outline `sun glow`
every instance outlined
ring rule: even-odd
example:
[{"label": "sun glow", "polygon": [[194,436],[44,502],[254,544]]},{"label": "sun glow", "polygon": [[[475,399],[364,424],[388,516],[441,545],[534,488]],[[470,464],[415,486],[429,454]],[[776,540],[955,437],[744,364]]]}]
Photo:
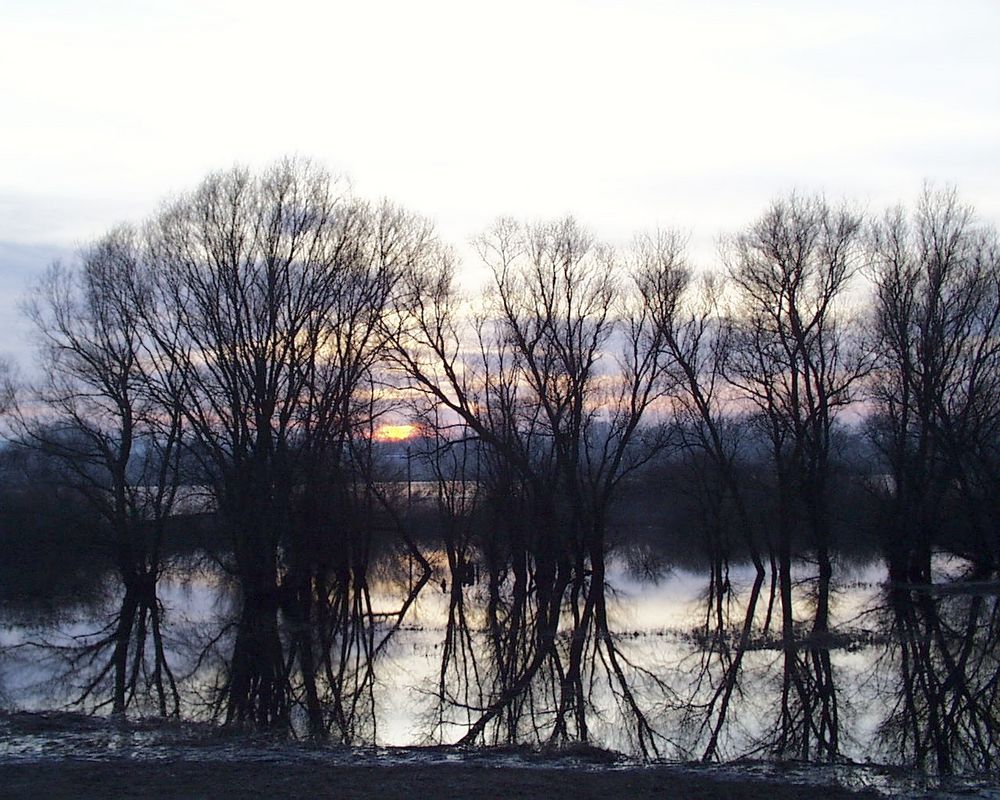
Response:
[{"label": "sun glow", "polygon": [[382,424],[374,432],[373,437],[376,441],[391,442],[398,442],[407,440],[416,436],[419,432],[418,426],[413,424]]}]

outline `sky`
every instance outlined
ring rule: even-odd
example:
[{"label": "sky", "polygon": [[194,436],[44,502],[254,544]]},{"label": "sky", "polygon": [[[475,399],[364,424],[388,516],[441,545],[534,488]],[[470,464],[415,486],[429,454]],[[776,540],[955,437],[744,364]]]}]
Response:
[{"label": "sky", "polygon": [[121,221],[141,221],[169,196],[193,188],[207,172],[241,163],[259,167],[287,154],[309,157],[350,178],[358,195],[388,198],[433,219],[443,237],[471,256],[466,243],[500,214],[535,220],[573,214],[603,239],[623,243],[636,231],[668,226],[688,233],[694,260],[709,266],[718,237],[751,222],[773,198],[794,189],[850,199],[873,211],[915,198],[925,181],[954,185],[988,222],[1000,221],[1000,7],[997,1],[681,2],[674,0],[543,0],[482,3],[469,0],[232,2],[220,0],[0,0],[0,351],[23,359],[28,328],[17,312],[18,301],[37,273]]}]

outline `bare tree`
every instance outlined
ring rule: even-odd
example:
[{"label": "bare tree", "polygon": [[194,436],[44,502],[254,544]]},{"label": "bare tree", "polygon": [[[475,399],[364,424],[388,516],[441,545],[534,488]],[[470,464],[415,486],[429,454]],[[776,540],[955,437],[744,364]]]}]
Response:
[{"label": "bare tree", "polygon": [[[757,411],[769,446],[777,493],[777,544],[785,674],[777,749],[809,755],[813,740],[820,751],[832,758],[838,751],[838,709],[828,646],[830,588],[832,577],[832,525],[828,503],[833,438],[838,415],[857,398],[863,380],[871,370],[871,352],[856,336],[850,320],[850,292],[861,263],[860,238],[862,219],[850,209],[833,209],[822,198],[793,196],[776,202],[755,224],[725,243],[724,253],[734,291],[733,328],[725,377]],[[792,547],[793,527],[799,524],[799,509],[819,567],[809,652],[809,669],[800,664],[793,604]]]},{"label": "bare tree", "polygon": [[[977,225],[971,208],[961,205],[954,191],[934,192],[927,188],[911,221],[900,207],[892,210],[873,228],[871,238],[876,306],[876,330],[883,351],[879,370],[872,384],[877,410],[871,428],[891,477],[892,508],[886,546],[891,576],[896,581],[931,582],[931,555],[935,545],[946,545],[969,557],[987,572],[996,567],[998,555],[997,448],[1000,437],[1000,348],[1000,254],[994,232]],[[967,535],[945,532],[949,505],[956,505],[955,486],[963,497],[957,504]]]},{"label": "bare tree", "polygon": [[[709,596],[704,631],[705,652],[699,676],[691,681],[696,693],[705,684],[712,686],[707,700],[689,696],[682,703],[683,715],[698,717],[694,727],[707,736],[702,756],[705,761],[718,756],[721,736],[728,719],[731,701],[739,686],[744,655],[751,646],[767,569],[761,550],[759,524],[739,478],[747,437],[746,412],[735,402],[724,371],[734,327],[724,316],[722,300],[726,293],[726,276],[708,273],[696,278],[684,257],[684,239],[676,232],[662,231],[637,238],[632,252],[641,292],[650,305],[653,321],[662,334],[671,391],[670,415],[677,449],[684,457],[684,467],[705,518],[704,531],[710,563]],[[738,544],[744,546],[755,568],[755,577],[745,604],[737,637],[732,643],[730,611],[734,588],[729,576],[730,555]],[[772,569],[771,600],[773,604],[776,577]],[[713,673],[717,663],[721,668],[721,678],[714,680]],[[766,630],[770,620],[770,605],[763,624]]]},{"label": "bare tree", "polygon": [[[590,685],[586,666],[602,659],[612,678],[621,707],[634,722],[637,745],[644,751],[655,746],[655,736],[625,676],[629,669],[610,632],[604,600],[608,513],[620,483],[655,453],[662,441],[645,439],[641,418],[663,394],[662,336],[614,252],[598,244],[571,219],[532,227],[502,219],[479,243],[480,254],[493,272],[493,286],[487,304],[464,330],[447,259],[411,275],[404,325],[396,337],[395,360],[410,378],[410,389],[466,429],[489,453],[479,464],[505,500],[509,565],[514,577],[511,607],[492,623],[497,682],[493,696],[462,741],[476,741],[490,724],[507,716],[506,729],[512,736],[537,677],[551,669],[555,714],[549,737],[559,741],[571,735],[587,741]],[[567,601],[574,621],[567,651],[561,651],[557,635]]]},{"label": "bare tree", "polygon": [[[165,651],[156,585],[163,568],[161,554],[163,527],[177,489],[177,458],[183,433],[177,413],[162,413],[147,389],[142,359],[146,348],[135,298],[140,256],[134,231],[121,227],[83,252],[77,269],[53,265],[35,289],[25,309],[39,337],[40,381],[28,387],[14,413],[15,429],[24,441],[43,449],[62,463],[71,486],[96,510],[105,523],[108,537],[101,544],[112,549],[123,591],[119,609],[104,631],[88,639],[84,647],[67,651],[74,670],[80,669],[85,685],[79,701],[95,700],[98,707],[109,703],[114,713],[122,714],[146,684],[154,694],[160,714],[179,712],[179,694]],[[110,699],[99,694],[109,675],[112,685]]]},{"label": "bare tree", "polygon": [[[926,187],[912,215],[894,207],[872,228],[870,240],[876,312],[874,323],[882,357],[871,385],[875,411],[868,425],[888,475],[886,517],[882,540],[890,578],[888,593],[893,657],[899,676],[898,702],[882,729],[903,754],[946,775],[960,768],[987,769],[994,759],[996,660],[991,645],[997,605],[978,588],[982,580],[996,578],[1000,521],[997,504],[1000,425],[1000,255],[994,230],[978,224],[973,209],[960,203],[955,190],[935,191]],[[962,555],[972,569],[956,582],[938,586],[932,555],[939,549]]]},{"label": "bare tree", "polygon": [[[230,536],[244,602],[224,692],[225,719],[235,723],[288,726],[295,690],[293,680],[301,681],[311,732],[321,736],[329,730],[317,682],[322,674],[333,675],[331,598],[316,595],[334,587],[350,587],[367,565],[366,532],[358,526],[357,470],[363,470],[356,441],[372,418],[376,368],[385,344],[385,316],[400,274],[434,238],[428,224],[387,204],[375,209],[347,197],[327,174],[307,162],[284,161],[258,176],[240,168],[209,177],[196,191],[167,207],[149,226],[150,278],[156,300],[150,329],[161,355],[184,377],[177,402],[189,424]],[[290,623],[290,651],[286,652],[279,629],[279,610]]]}]

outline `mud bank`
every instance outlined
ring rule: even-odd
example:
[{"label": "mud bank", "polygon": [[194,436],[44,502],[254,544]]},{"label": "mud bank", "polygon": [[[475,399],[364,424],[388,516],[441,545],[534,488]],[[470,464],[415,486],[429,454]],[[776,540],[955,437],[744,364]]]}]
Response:
[{"label": "mud bank", "polygon": [[407,748],[346,748],[234,733],[214,726],[162,721],[117,722],[104,718],[62,713],[0,713],[0,798],[181,798],[367,798],[411,800],[462,798],[532,798],[567,797],[576,800],[631,798],[721,799],[766,798],[770,800],[905,797],[994,796],[988,784],[963,781],[954,795],[941,785],[933,786],[911,773],[860,765],[825,766],[756,762],[716,765],[668,764],[640,765],[611,752],[589,748],[566,749],[417,747]]},{"label": "mud bank", "polygon": [[[0,798],[162,798],[168,800],[187,798],[325,798],[397,800],[480,798],[533,798],[568,797],[577,800],[621,798],[733,799],[766,797],[772,800],[816,797],[817,787],[752,780],[739,782],[681,773],[668,767],[598,771],[567,768],[535,768],[473,764],[419,764],[360,766],[247,762],[191,762],[137,763],[118,759],[98,762],[76,761],[0,764]],[[823,787],[824,799],[880,796],[872,790],[854,792],[841,788]]]}]

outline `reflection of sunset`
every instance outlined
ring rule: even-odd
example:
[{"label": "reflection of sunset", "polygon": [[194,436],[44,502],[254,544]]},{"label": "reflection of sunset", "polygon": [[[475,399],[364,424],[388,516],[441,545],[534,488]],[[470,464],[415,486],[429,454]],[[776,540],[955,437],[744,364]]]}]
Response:
[{"label": "reflection of sunset", "polygon": [[376,428],[372,437],[377,441],[392,442],[397,442],[409,439],[417,435],[419,431],[418,426],[411,424],[384,424]]}]

